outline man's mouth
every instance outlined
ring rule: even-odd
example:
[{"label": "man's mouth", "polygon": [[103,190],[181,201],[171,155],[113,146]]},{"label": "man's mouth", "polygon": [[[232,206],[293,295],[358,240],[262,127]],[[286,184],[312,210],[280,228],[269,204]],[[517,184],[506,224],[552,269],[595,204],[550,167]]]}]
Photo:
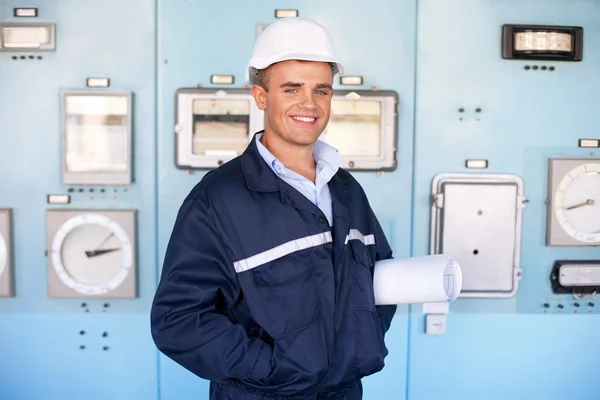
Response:
[{"label": "man's mouth", "polygon": [[312,124],[313,123],[316,121],[317,117],[309,116],[292,116],[291,118],[296,121],[302,123]]}]

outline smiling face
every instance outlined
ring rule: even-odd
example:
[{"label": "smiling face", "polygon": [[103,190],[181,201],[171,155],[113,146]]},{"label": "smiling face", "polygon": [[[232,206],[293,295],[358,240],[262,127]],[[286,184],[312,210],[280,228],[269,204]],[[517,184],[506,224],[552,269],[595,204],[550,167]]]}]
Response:
[{"label": "smiling face", "polygon": [[310,146],[315,143],[327,125],[330,115],[332,95],[333,71],[329,64],[322,62],[315,62],[290,60],[277,63],[268,68],[264,81],[266,88],[259,85],[253,86],[252,91],[257,107],[265,112],[265,135],[274,136],[292,145],[299,146]]}]

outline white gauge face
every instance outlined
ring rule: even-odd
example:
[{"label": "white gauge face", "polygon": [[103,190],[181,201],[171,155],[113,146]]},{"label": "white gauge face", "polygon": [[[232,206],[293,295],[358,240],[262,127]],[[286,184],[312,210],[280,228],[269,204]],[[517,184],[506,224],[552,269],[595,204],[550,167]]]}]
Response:
[{"label": "white gauge face", "polygon": [[126,97],[112,96],[85,96],[77,95],[66,98],[66,130],[65,134],[66,144],[66,168],[68,172],[125,172],[128,167],[128,128],[127,124],[128,112],[128,105]]},{"label": "white gauge face", "polygon": [[331,115],[328,123],[320,138],[323,141],[336,148],[342,156],[367,157],[377,157],[381,154],[382,116],[382,105],[380,101],[370,100],[351,101],[333,99],[331,106]]},{"label": "white gauge face", "polygon": [[515,50],[520,51],[553,51],[572,52],[572,35],[567,33],[547,32],[517,32],[515,35]]},{"label": "white gauge face", "polygon": [[568,235],[577,240],[586,243],[600,243],[600,163],[587,163],[571,170],[561,181],[555,194],[555,212],[558,222]]},{"label": "white gauge face", "polygon": [[62,225],[55,235],[52,245],[52,260],[54,268],[59,278],[69,287],[79,293],[91,295],[103,294],[113,290],[122,284],[132,268],[132,245],[125,231],[114,221],[104,216],[95,214],[85,214],[71,218]]},{"label": "white gauge face", "polygon": [[7,249],[6,242],[1,234],[0,235],[0,277],[1,277],[7,265],[8,250]]},{"label": "white gauge face", "polygon": [[250,117],[250,104],[249,100],[213,99],[195,99],[193,103],[193,137],[192,150],[193,154],[214,155],[228,155],[234,157],[244,151],[248,144],[248,137]]}]

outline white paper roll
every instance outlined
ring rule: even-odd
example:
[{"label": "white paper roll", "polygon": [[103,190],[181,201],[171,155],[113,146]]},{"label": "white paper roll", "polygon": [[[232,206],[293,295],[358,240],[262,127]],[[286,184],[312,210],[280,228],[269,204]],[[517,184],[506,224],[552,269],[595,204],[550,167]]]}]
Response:
[{"label": "white paper roll", "polygon": [[455,301],[462,289],[462,274],[459,264],[448,256],[444,255],[433,255],[399,259],[382,260],[375,263],[374,276],[374,292],[376,305],[389,305]]}]

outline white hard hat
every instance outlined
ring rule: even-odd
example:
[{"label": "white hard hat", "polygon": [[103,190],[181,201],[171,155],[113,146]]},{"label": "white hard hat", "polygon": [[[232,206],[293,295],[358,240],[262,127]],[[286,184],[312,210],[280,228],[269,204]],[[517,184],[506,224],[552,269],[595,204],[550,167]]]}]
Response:
[{"label": "white hard hat", "polygon": [[301,60],[327,62],[332,64],[334,74],[343,74],[343,66],[338,62],[335,52],[333,41],[327,30],[320,24],[309,19],[297,17],[291,17],[282,19],[269,25],[260,35],[255,44],[253,52],[246,71],[246,80],[252,85],[257,83],[258,71],[278,62],[289,60]]}]

